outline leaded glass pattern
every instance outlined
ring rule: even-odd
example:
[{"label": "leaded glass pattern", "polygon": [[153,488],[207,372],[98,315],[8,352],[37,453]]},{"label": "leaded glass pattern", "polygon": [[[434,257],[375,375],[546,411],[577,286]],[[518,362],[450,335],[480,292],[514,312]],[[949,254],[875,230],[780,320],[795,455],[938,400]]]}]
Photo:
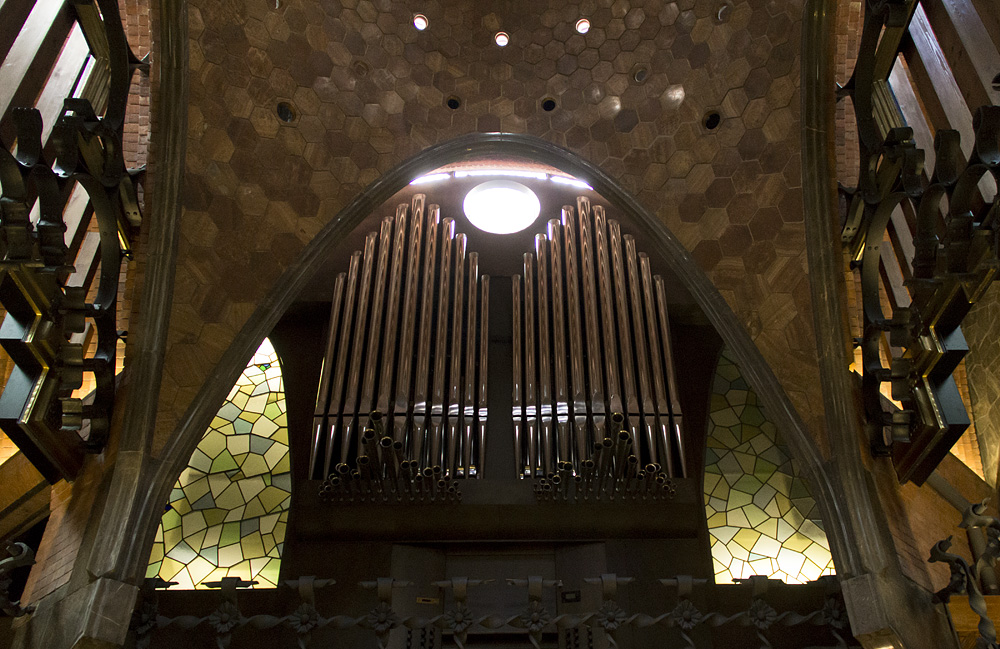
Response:
[{"label": "leaded glass pattern", "polygon": [[738,367],[724,351],[717,368],[711,400],[707,442],[704,496],[716,583],[731,583],[736,579],[762,575],[792,583],[804,583],[835,572],[829,546],[816,503],[805,480],[800,476],[774,425],[768,421],[756,394],[742,376]]},{"label": "leaded glass pattern", "polygon": [[289,507],[291,482],[285,396],[281,371],[277,356],[269,340],[265,339],[228,395],[171,492],[168,507],[157,531],[146,576],[177,582],[175,589],[192,589],[227,576],[258,581],[257,588],[276,587]]}]

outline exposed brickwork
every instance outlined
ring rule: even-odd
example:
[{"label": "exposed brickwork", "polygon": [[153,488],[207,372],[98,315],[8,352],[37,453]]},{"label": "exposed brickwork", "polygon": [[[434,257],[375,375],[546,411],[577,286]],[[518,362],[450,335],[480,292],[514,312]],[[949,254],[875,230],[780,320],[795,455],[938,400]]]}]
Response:
[{"label": "exposed brickwork", "polygon": [[[475,131],[527,133],[569,148],[614,176],[673,231],[715,283],[749,331],[817,438],[822,428],[821,399],[806,266],[800,178],[798,110],[800,0],[748,0],[734,4],[729,21],[718,25],[714,0],[603,0],[592,5],[591,30],[585,37],[572,30],[580,5],[559,0],[526,4],[517,14],[499,16],[480,3],[428,3],[420,7],[432,24],[425,33],[414,31],[408,7],[386,0],[334,3],[245,1],[196,0],[189,3],[191,85],[184,204],[171,329],[159,409],[156,447],[160,449],[247,317],[309,240],[368,184],[395,165],[432,144]],[[283,125],[274,114],[277,101],[292,101],[299,118]],[[713,108],[721,113],[722,124],[710,133],[701,126],[704,115]],[[501,22],[512,43],[501,51],[491,40]],[[649,67],[645,84],[633,81],[633,71],[640,64]],[[546,113],[538,105],[545,96],[555,98],[558,108]],[[451,94],[463,102],[457,111],[444,105]]]},{"label": "exposed brickwork", "polygon": [[72,483],[62,481],[52,487],[51,493],[50,516],[41,542],[36,552],[36,563],[31,572],[24,591],[23,601],[36,602],[69,582],[75,561],[79,553],[84,533],[91,518],[95,497],[100,485],[103,467],[96,461],[91,461],[77,480]]}]

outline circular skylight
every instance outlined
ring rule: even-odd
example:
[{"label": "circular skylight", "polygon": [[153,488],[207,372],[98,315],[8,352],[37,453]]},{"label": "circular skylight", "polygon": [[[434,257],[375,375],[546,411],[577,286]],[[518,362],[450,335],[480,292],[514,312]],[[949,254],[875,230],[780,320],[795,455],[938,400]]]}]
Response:
[{"label": "circular skylight", "polygon": [[478,185],[468,192],[464,200],[464,212],[473,225],[484,231],[497,234],[508,234],[521,231],[530,226],[537,218],[540,212],[540,204],[538,198],[528,187],[510,180],[493,180]]}]

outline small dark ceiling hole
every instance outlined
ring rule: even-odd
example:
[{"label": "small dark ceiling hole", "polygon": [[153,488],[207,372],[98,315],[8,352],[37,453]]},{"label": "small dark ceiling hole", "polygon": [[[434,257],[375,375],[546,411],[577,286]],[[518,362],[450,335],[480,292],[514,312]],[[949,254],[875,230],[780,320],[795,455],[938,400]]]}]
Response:
[{"label": "small dark ceiling hole", "polygon": [[721,121],[721,117],[719,113],[715,111],[710,111],[712,112],[707,113],[704,119],[703,123],[706,129],[710,130],[714,130],[720,125]]},{"label": "small dark ceiling hole", "polygon": [[461,101],[457,97],[453,96],[446,99],[446,104],[450,109],[454,110],[458,109],[461,105]]},{"label": "small dark ceiling hole", "polygon": [[648,69],[644,67],[638,67],[633,74],[633,78],[637,83],[641,84],[645,82],[648,78]]},{"label": "small dark ceiling hole", "polygon": [[541,101],[541,106],[543,110],[548,112],[553,111],[556,107],[556,103],[554,99],[550,98],[546,98]]},{"label": "small dark ceiling hole", "polygon": [[281,121],[288,123],[292,122],[296,116],[294,109],[288,102],[280,102],[277,104],[276,111],[278,116]]}]

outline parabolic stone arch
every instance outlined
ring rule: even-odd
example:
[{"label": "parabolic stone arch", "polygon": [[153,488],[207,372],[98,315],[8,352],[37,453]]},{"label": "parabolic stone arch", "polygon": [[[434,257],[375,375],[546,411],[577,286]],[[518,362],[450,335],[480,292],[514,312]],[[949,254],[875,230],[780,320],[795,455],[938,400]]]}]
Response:
[{"label": "parabolic stone arch", "polygon": [[[531,159],[587,181],[599,195],[632,218],[647,251],[659,255],[694,298],[756,390],[813,489],[829,534],[835,557],[851,544],[835,489],[819,451],[771,369],[745,329],[717,289],[676,237],[645,206],[641,205],[608,174],[575,153],[533,136],[514,134],[470,134],[431,147],[406,160],[375,181],[322,229],[280,278],[233,341],[184,415],[166,448],[150,484],[146,504],[164,503],[170,488],[189,459],[213,415],[256,348],[322,264],[331,247],[356,228],[374,210],[415,178],[451,162],[498,156]],[[141,515],[141,528],[149,533],[136,535],[134,542],[144,544],[128,553],[136,571],[149,555],[147,546],[160,519],[156,507],[148,506]]]}]

